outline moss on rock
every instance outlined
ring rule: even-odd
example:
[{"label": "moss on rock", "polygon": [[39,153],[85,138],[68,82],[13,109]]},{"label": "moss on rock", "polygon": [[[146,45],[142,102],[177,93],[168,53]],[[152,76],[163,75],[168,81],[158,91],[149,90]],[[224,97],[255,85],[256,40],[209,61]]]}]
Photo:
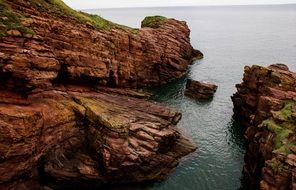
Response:
[{"label": "moss on rock", "polygon": [[149,17],[145,17],[141,24],[142,29],[144,27],[157,28],[162,25],[167,21],[167,18],[162,16],[147,16]]},{"label": "moss on rock", "polygon": [[282,121],[291,121],[292,117],[292,110],[294,106],[295,103],[292,101],[287,101],[285,104],[284,108],[282,110],[274,112],[272,112],[274,118],[275,118]]},{"label": "moss on rock", "polygon": [[22,24],[22,23],[27,19],[20,14],[19,14],[11,10],[11,8],[2,0],[0,0],[0,37],[3,37],[9,35],[13,35],[18,36],[22,34],[34,34],[34,31],[30,28],[27,27]]},{"label": "moss on rock", "polygon": [[[267,127],[268,130],[274,133],[274,152],[288,154],[292,151],[289,149],[296,145],[296,143],[293,138],[290,138],[291,134],[295,134],[296,125],[295,121],[292,118],[292,111],[295,105],[295,102],[289,101],[288,100],[285,104],[284,108],[279,111],[273,112],[273,118],[268,119],[262,122],[259,126],[260,127]],[[281,121],[279,122],[275,121],[277,120]]]}]

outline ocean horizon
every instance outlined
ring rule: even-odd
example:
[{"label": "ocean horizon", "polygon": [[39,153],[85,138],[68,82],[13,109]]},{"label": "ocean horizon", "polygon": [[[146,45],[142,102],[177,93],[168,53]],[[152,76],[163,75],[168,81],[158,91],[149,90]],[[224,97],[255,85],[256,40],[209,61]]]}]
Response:
[{"label": "ocean horizon", "polygon": [[79,9],[80,11],[84,11],[99,10],[117,9],[147,9],[164,8],[194,8],[219,7],[238,7],[255,6],[292,6],[296,5],[296,3],[284,3],[282,4],[251,4],[233,5],[195,5],[189,6],[191,5],[177,6],[154,6],[146,7],[142,6],[136,7],[111,7],[95,8]]}]

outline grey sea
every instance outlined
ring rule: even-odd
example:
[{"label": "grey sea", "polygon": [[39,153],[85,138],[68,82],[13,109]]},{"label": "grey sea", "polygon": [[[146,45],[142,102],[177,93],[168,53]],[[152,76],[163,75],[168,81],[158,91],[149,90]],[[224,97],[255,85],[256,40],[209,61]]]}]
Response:
[{"label": "grey sea", "polygon": [[122,186],[118,187],[106,187],[111,189],[184,190],[230,190],[247,188],[242,181],[242,171],[245,148],[241,126],[233,120],[233,107],[230,97],[235,91],[235,84],[240,83],[243,75],[243,66],[256,64],[265,66],[275,63],[286,63],[292,71],[296,71],[296,5],[265,5],[263,6],[230,6],[194,7],[146,8],[87,10],[88,12],[100,15],[109,20],[132,27],[138,27],[145,16],[154,15],[161,15],[186,21],[191,29],[191,42],[194,48],[201,50],[205,55],[204,59],[196,62],[191,67],[187,77],[198,80],[214,83],[220,87],[212,101],[206,102],[199,102],[183,96],[185,78],[161,87],[154,88],[154,99],[176,108],[183,113],[183,117],[178,127],[198,145],[199,150],[183,159],[180,164],[165,182]]}]

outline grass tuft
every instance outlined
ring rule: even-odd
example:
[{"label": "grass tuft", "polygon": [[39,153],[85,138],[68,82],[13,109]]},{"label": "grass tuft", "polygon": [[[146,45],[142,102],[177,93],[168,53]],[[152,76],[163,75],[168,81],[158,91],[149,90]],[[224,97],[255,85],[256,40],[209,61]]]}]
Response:
[{"label": "grass tuft", "polygon": [[162,16],[147,16],[149,17],[145,17],[141,24],[142,29],[144,27],[157,28],[162,25],[167,21],[167,18]]}]

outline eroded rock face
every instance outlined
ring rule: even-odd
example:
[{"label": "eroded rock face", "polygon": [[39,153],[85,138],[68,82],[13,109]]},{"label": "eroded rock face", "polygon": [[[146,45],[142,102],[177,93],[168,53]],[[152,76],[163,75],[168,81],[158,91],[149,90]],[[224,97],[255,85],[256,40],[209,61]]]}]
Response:
[{"label": "eroded rock face", "polygon": [[254,187],[259,187],[264,190],[277,189],[295,189],[296,164],[295,160],[296,152],[296,99],[296,74],[290,71],[286,65],[280,64],[275,64],[267,68],[259,66],[245,67],[243,82],[236,86],[238,91],[232,98],[234,105],[234,113],[246,129],[245,136],[247,139],[248,147],[245,159],[244,173]]},{"label": "eroded rock face", "polygon": [[185,95],[189,96],[190,97],[194,98],[198,100],[208,100],[212,98],[213,98],[214,94],[216,91],[218,87],[217,85],[207,83],[193,80],[188,78],[186,86]]},{"label": "eroded rock face", "polygon": [[[180,133],[176,126],[181,117],[180,113],[161,104],[149,101],[146,94],[139,91],[126,89],[126,87],[137,88],[165,83],[184,75],[193,55],[193,50],[189,41],[189,30],[185,22],[168,19],[154,28],[147,27],[137,30],[114,25],[110,28],[99,28],[93,23],[82,22],[78,19],[100,18],[78,13],[61,4],[59,0],[17,0],[7,1],[0,1],[0,27],[0,169],[0,189],[55,189],[90,188],[112,183],[125,183],[164,179],[177,164],[180,158],[196,150],[196,146]],[[15,21],[14,25],[9,25],[8,21]],[[101,20],[103,25],[108,21]]]},{"label": "eroded rock face", "polygon": [[189,62],[194,55],[194,51],[190,43],[189,35],[190,31],[185,22],[178,21],[173,19],[166,19],[162,24],[155,28],[146,27],[138,30],[134,30],[126,28],[115,29],[97,29],[88,24],[76,22],[76,20],[62,12],[65,15],[58,15],[42,9],[42,6],[53,6],[45,1],[41,0],[41,9],[37,4],[35,8],[30,1],[14,0],[12,1],[3,1],[12,9],[17,13],[21,14],[25,19],[25,25],[32,29],[36,33],[33,35],[29,34],[13,35],[7,32],[6,36],[0,38],[0,68],[2,76],[8,76],[3,78],[14,84],[12,85],[7,82],[3,83],[9,88],[16,88],[15,83],[20,83],[17,88],[31,89],[36,87],[41,88],[49,88],[54,82],[85,83],[92,83],[111,86],[124,87],[139,87],[163,84],[173,79],[182,77],[186,72]]}]

